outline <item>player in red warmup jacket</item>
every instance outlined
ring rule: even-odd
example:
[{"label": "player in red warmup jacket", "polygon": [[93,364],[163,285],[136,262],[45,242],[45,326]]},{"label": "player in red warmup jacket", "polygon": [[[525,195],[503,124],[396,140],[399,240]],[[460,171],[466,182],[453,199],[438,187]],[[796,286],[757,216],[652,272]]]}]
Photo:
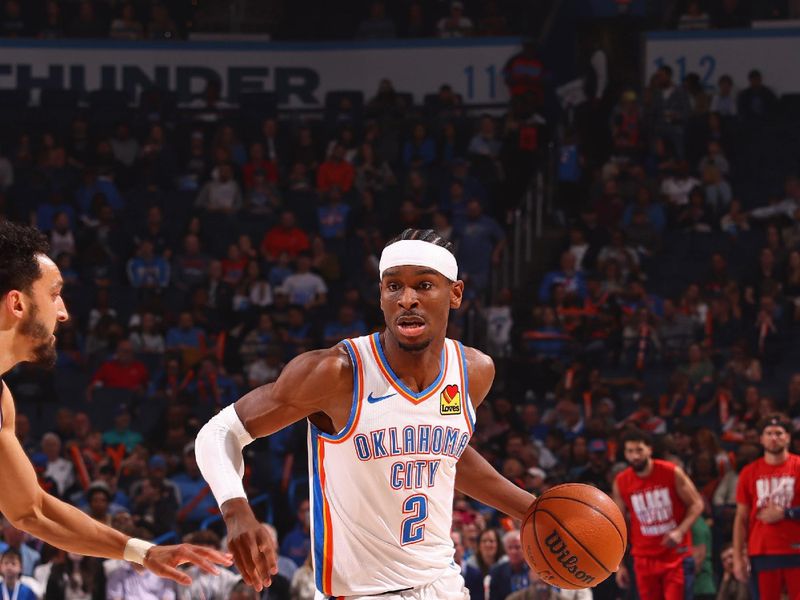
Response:
[{"label": "player in red warmup jacket", "polygon": [[[622,511],[630,517],[630,545],[638,593],[641,600],[689,600],[693,599],[694,563],[692,556],[691,526],[703,511],[703,500],[692,481],[681,468],[669,462],[652,458],[653,438],[646,432],[630,429],[622,438],[625,459],[631,465],[619,474],[614,481],[612,496]],[[617,583],[624,588],[630,587],[630,575],[626,567],[621,565],[617,573]]]},{"label": "player in red warmup jacket", "polygon": [[738,479],[736,499],[737,507],[734,525],[734,574],[739,581],[753,583],[755,600],[780,600],[782,589],[787,589],[790,600],[800,600],[800,457],[788,451],[792,429],[791,423],[782,415],[773,415],[760,422],[761,442],[765,452],[764,456],[743,468]]}]

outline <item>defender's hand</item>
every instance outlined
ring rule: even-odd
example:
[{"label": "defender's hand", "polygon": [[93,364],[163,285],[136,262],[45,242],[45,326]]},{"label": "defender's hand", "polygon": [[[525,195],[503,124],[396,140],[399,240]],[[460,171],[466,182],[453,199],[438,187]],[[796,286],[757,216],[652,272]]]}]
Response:
[{"label": "defender's hand", "polygon": [[227,554],[205,547],[188,544],[180,544],[168,546],[154,546],[148,550],[144,560],[144,566],[158,576],[171,579],[183,585],[189,585],[192,580],[186,573],[176,568],[181,565],[189,563],[195,565],[205,572],[216,575],[220,572],[214,564],[228,566],[232,565],[232,557]]}]

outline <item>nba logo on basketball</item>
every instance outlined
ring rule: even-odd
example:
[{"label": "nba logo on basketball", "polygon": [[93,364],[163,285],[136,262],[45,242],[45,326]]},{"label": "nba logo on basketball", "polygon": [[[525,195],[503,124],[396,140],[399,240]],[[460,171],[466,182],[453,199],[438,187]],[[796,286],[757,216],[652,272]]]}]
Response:
[{"label": "nba logo on basketball", "polygon": [[457,415],[461,414],[461,397],[459,391],[458,386],[453,384],[446,386],[440,395],[440,415]]}]

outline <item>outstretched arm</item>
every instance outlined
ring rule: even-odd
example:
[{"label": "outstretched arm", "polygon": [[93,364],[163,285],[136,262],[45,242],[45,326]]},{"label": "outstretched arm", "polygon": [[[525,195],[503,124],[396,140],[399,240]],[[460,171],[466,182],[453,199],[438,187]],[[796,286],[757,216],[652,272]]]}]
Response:
[{"label": "outstretched arm", "polygon": [[5,491],[0,497],[0,512],[17,528],[27,532],[55,546],[71,552],[98,557],[121,559],[129,537],[100,523],[78,509],[59,500],[43,491],[39,485],[36,473],[13,431],[13,424],[5,420],[0,431],[0,454],[3,458],[3,476]]},{"label": "outstretched arm", "polygon": [[217,573],[213,563],[230,565],[230,560],[220,553],[201,548],[183,545],[175,547],[155,547],[142,540],[137,540],[102,524],[76,508],[43,491],[40,486],[35,472],[22,447],[14,434],[14,414],[9,401],[4,408],[4,419],[0,433],[0,454],[3,458],[3,477],[5,492],[0,495],[0,511],[17,528],[27,532],[52,545],[70,552],[103,558],[124,559],[144,565],[160,576],[168,577],[184,584],[190,583],[192,579],[174,567],[187,562],[193,562],[207,572]]},{"label": "outstretched arm", "polygon": [[523,520],[535,498],[532,494],[514,484],[499,473],[472,447],[468,447],[457,464],[455,488],[459,491],[516,519]]},{"label": "outstretched arm", "polygon": [[[455,489],[514,518],[523,519],[535,498],[532,494],[514,484],[499,473],[472,447],[468,447],[457,463]],[[467,362],[469,379],[469,398],[475,408],[481,404],[489,392],[494,379],[495,371],[492,358],[473,348],[464,348]]]},{"label": "outstretched arm", "polygon": [[272,434],[306,417],[331,430],[339,430],[347,421],[353,389],[352,369],[346,350],[338,346],[330,349],[304,353],[289,363],[276,381],[253,390],[211,419],[198,434],[195,446],[198,465],[219,504],[228,532],[228,542],[236,564],[245,582],[259,591],[271,584],[271,578],[277,571],[276,549],[271,537],[255,517],[249,505],[242,483],[243,467],[242,448],[255,439]]}]

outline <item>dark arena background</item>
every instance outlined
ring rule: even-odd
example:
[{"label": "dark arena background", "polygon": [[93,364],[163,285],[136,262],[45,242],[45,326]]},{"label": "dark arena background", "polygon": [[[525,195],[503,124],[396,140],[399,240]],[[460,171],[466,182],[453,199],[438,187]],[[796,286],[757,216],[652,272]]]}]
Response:
[{"label": "dark arena background", "polygon": [[[473,446],[507,478],[536,494],[565,481],[587,482],[610,494],[613,477],[626,466],[618,438],[631,425],[655,434],[655,456],[681,464],[701,493],[706,507],[695,528],[696,598],[749,598],[746,585],[731,596],[732,576],[722,553],[732,537],[738,471],[762,454],[757,421],[776,412],[795,420],[790,449],[800,452],[800,75],[800,4],[795,0],[442,0],[311,1],[1,0],[0,18],[0,219],[33,225],[46,234],[65,283],[63,294],[71,319],[57,328],[58,366],[51,372],[23,364],[3,376],[17,403],[16,431],[45,489],[108,524],[144,539],[224,546],[225,526],[194,459],[193,439],[208,418],[256,387],[275,380],[293,356],[382,328],[377,263],[384,244],[406,228],[428,228],[453,241],[466,291],[464,304],[451,314],[448,335],[493,356],[498,377],[478,413]],[[67,555],[4,524],[2,548],[21,550],[24,580],[40,599],[312,599],[306,425],[302,422],[247,447],[245,485],[257,516],[276,528],[282,557],[276,583],[261,595],[241,583],[235,571],[186,589],[164,581],[131,587],[124,563]],[[548,587],[527,571],[504,570],[503,534],[520,524],[456,493],[453,526],[459,562],[481,572],[472,599],[538,598],[573,600],[637,599],[636,585],[618,586],[613,577],[594,589],[576,592]]]}]

